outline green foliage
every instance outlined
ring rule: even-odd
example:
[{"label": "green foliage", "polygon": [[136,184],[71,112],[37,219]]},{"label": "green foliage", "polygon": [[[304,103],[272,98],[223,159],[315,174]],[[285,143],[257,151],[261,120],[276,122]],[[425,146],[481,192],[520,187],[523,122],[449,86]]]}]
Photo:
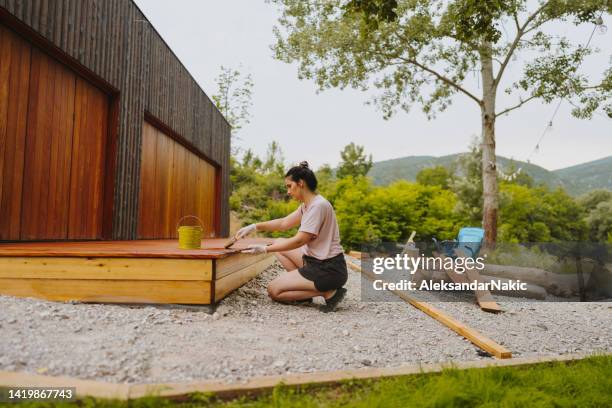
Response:
[{"label": "green foliage", "polygon": [[362,243],[398,242],[405,241],[412,230],[417,230],[417,240],[429,241],[433,237],[449,239],[456,235],[460,226],[460,219],[454,212],[456,198],[453,193],[438,186],[425,186],[404,181],[399,181],[385,187],[373,187],[370,180],[364,177],[353,178],[348,177],[337,181],[334,197],[334,205],[339,223],[342,243],[345,249],[358,248]]},{"label": "green foliage", "polygon": [[595,242],[605,242],[612,243],[612,191],[606,190],[594,190],[579,199],[579,203],[584,207],[586,213],[585,217],[585,221],[587,225],[588,233],[588,240]]},{"label": "green foliage", "polygon": [[[272,142],[268,147],[266,154],[263,160],[253,154],[251,150],[245,151],[240,162],[232,156],[230,178],[232,185],[232,192],[230,198],[230,209],[235,212],[244,225],[276,218],[283,217],[297,208],[298,203],[290,201],[285,191],[284,170],[285,166],[282,151],[277,142]],[[270,236],[291,236],[295,231],[271,233]]]},{"label": "green foliage", "polygon": [[416,180],[418,184],[432,186],[439,186],[444,189],[449,189],[449,184],[451,180],[451,175],[447,168],[440,166],[434,166],[436,167],[426,168],[422,169],[416,176]]},{"label": "green foliage", "polygon": [[606,190],[595,190],[579,198],[579,203],[589,212],[595,209],[599,204],[603,202],[612,201],[612,191]]},{"label": "green foliage", "polygon": [[496,244],[495,250],[487,252],[487,263],[501,265],[509,265],[521,267],[530,267],[542,269],[548,271],[552,271],[559,262],[559,258],[550,254],[536,246],[529,248],[518,243],[506,242]]},{"label": "green foliage", "polygon": [[344,147],[340,154],[342,159],[337,171],[337,177],[340,178],[350,176],[354,177],[365,176],[372,166],[372,155],[367,156],[364,152],[364,146],[358,146],[351,142],[350,144]]},{"label": "green foliage", "polygon": [[500,241],[509,242],[544,242],[577,241],[585,239],[587,230],[584,220],[584,209],[571,197],[561,189],[550,191],[544,187],[531,188],[515,184],[503,183],[500,187],[500,209],[499,213],[500,225],[499,229]]},{"label": "green foliage", "polygon": [[[453,239],[461,227],[481,225],[482,207],[481,152],[474,143],[470,153],[461,156],[457,165],[450,170],[441,166],[421,170],[416,184],[401,179],[387,186],[375,186],[370,178],[362,175],[335,177],[329,164],[322,166],[316,173],[319,183],[318,191],[334,205],[339,225],[342,243],[345,249],[358,249],[362,243],[403,242],[413,229],[417,231],[417,240],[430,241],[433,236],[439,239]],[[612,235],[612,193],[604,190],[593,192],[577,201],[561,189],[551,190],[544,186],[534,186],[531,178],[522,176],[511,164],[501,176],[499,211],[499,239],[502,243],[525,242],[550,242],[591,240],[605,243]],[[231,180],[233,185],[230,206],[244,224],[284,217],[296,209],[299,203],[291,200],[285,193],[284,176],[285,165],[280,147],[273,141],[263,160],[247,150],[240,161],[232,158]],[[292,236],[293,231],[269,233],[269,236]],[[358,156],[365,157],[361,149]]]}]

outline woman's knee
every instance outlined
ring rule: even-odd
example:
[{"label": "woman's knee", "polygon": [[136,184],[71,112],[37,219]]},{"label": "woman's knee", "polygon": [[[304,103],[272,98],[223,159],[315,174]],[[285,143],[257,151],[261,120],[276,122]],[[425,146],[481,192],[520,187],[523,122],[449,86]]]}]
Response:
[{"label": "woman's knee", "polygon": [[267,291],[270,298],[276,301],[280,293],[280,288],[274,282],[270,282],[267,287]]}]

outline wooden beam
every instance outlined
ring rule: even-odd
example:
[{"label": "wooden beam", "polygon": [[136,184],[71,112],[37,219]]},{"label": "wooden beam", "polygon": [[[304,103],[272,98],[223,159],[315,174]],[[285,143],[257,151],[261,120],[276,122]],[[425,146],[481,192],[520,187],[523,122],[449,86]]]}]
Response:
[{"label": "wooden beam", "polygon": [[[474,270],[466,270],[466,272],[462,274],[455,272],[454,269],[444,267],[446,260],[452,258],[436,253],[442,260],[442,268],[453,282],[458,283],[469,283],[481,280],[478,271]],[[474,291],[477,303],[483,311],[494,313],[498,313],[502,311],[501,307],[495,302],[489,290],[477,290]]]},{"label": "wooden beam", "polygon": [[20,279],[2,278],[0,282],[0,294],[12,296],[41,298],[54,301],[72,301],[99,303],[136,303],[189,304],[211,304],[211,281],[171,281],[99,280],[85,279],[81,280],[71,279]]},{"label": "wooden beam", "polygon": [[181,383],[133,384],[130,389],[130,399],[140,398],[153,395],[176,398],[197,392],[206,393],[214,393],[216,397],[227,398],[234,398],[247,395],[255,395],[271,390],[280,385],[289,386],[315,386],[332,385],[351,380],[375,380],[384,378],[440,372],[450,369],[462,370],[495,367],[519,366],[552,362],[566,362],[586,358],[590,355],[580,354],[528,357],[505,360],[491,360],[461,361],[441,363],[420,363],[406,364],[395,367],[374,367],[329,371],[324,371],[255,377],[247,379],[243,382],[224,382],[216,380],[208,380],[190,383]]},{"label": "wooden beam", "polygon": [[238,241],[229,250],[222,247],[228,239],[219,238],[202,240],[202,248],[191,250],[179,249],[177,240],[173,239],[167,240],[138,240],[116,241],[79,241],[71,242],[67,241],[51,242],[28,242],[0,243],[0,257],[9,256],[30,256],[53,257],[57,256],[72,257],[102,257],[106,258],[115,257],[124,258],[128,257],[149,258],[181,258],[214,259],[223,258],[235,253],[239,252],[250,244],[268,244],[274,241],[268,238],[245,238]]},{"label": "wooden beam", "polygon": [[86,279],[119,280],[189,280],[208,281],[212,280],[212,266],[213,260],[207,259],[140,258],[94,258],[72,257],[0,257],[0,278],[45,279]]},{"label": "wooden beam", "polygon": [[270,255],[268,255],[263,259],[249,266],[224,277],[220,279],[215,280],[214,291],[214,302],[217,303],[233,291],[241,286],[256,276],[269,266],[274,263],[275,257]]},{"label": "wooden beam", "polygon": [[[483,290],[474,290],[477,302],[482,310],[488,312],[494,313],[498,313],[502,311],[501,307],[495,302],[491,293],[488,289]],[[467,270],[466,268],[465,274],[469,282],[482,282],[483,280],[477,270]]]},{"label": "wooden beam", "polygon": [[348,255],[355,258],[360,259],[361,259],[362,253],[358,251],[349,251]]},{"label": "wooden beam", "polygon": [[437,363],[418,363],[404,364],[394,367],[371,367],[352,369],[251,377],[242,382],[226,382],[218,380],[207,380],[194,382],[172,383],[153,383],[119,384],[88,380],[64,376],[50,376],[16,372],[0,371],[0,388],[20,387],[26,384],[33,387],[76,387],[77,396],[82,397],[86,396],[124,400],[134,400],[140,398],[153,396],[175,398],[186,397],[194,393],[214,393],[216,397],[229,398],[256,394],[270,390],[280,385],[295,386],[331,385],[349,380],[372,380],[384,378],[440,372],[450,369],[460,370],[499,367],[523,366],[554,362],[568,362],[591,357],[590,353],[575,353],[562,355],[523,357],[506,360],[484,360]]},{"label": "wooden beam", "polygon": [[[419,301],[415,299],[403,292],[398,290],[392,290],[393,293],[408,303],[422,311],[459,334],[467,339],[480,348],[486,351],[497,358],[502,359],[512,358],[512,354],[509,350],[473,329],[446,314],[432,305],[426,302]],[[362,268],[349,260],[347,260],[347,265],[353,269],[363,274],[367,277],[371,279],[375,277],[373,274],[362,270]]]},{"label": "wooden beam", "polygon": [[[494,313],[498,313],[502,311],[501,307],[495,302],[491,293],[489,290],[485,289],[486,290],[474,290],[477,302],[482,310],[488,312]],[[466,267],[465,276],[469,282],[482,282],[483,280],[480,276],[479,270],[473,269],[467,269]],[[466,258],[471,257],[463,251],[457,248],[456,253],[460,256],[462,256]]]},{"label": "wooden beam", "polygon": [[215,260],[215,279],[220,279],[226,276],[234,273],[238,271],[262,260],[272,256],[269,254],[256,255],[239,253],[226,257]]},{"label": "wooden beam", "polygon": [[66,376],[58,376],[40,375],[23,372],[18,372],[0,371],[0,387],[7,388],[27,387],[50,388],[70,388],[74,387],[78,398],[90,397],[110,399],[128,400],[130,395],[130,389],[131,385],[128,383],[113,383],[91,380],[86,380],[78,378]]}]

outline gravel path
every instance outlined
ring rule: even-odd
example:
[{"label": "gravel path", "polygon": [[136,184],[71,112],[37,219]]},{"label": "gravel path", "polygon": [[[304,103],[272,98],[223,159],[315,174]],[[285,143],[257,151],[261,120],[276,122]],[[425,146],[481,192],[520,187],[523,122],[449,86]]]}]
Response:
[{"label": "gravel path", "polygon": [[[0,370],[19,371],[52,375],[63,375],[114,382],[172,382],[208,379],[239,381],[252,376],[356,368],[367,366],[395,366],[410,362],[435,362],[484,359],[472,344],[414,308],[402,302],[360,302],[360,275],[350,270],[347,296],[336,313],[322,314],[317,304],[296,306],[274,303],[266,296],[265,285],[283,269],[276,263],[223,301],[214,315],[179,308],[60,303],[0,296]],[[438,307],[509,348],[514,356],[549,355],[575,352],[612,351],[612,303],[564,303],[518,302],[496,296],[506,313],[496,315],[484,313],[472,302],[432,302]]]}]

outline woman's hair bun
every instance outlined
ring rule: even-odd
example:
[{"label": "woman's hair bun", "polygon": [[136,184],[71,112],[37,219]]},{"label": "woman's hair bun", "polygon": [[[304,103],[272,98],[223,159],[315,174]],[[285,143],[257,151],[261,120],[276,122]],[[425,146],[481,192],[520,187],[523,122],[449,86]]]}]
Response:
[{"label": "woman's hair bun", "polygon": [[314,172],[310,169],[307,161],[302,161],[298,165],[293,167],[286,173],[285,177],[290,177],[295,182],[303,180],[311,191],[315,191],[318,183],[315,176]]}]

